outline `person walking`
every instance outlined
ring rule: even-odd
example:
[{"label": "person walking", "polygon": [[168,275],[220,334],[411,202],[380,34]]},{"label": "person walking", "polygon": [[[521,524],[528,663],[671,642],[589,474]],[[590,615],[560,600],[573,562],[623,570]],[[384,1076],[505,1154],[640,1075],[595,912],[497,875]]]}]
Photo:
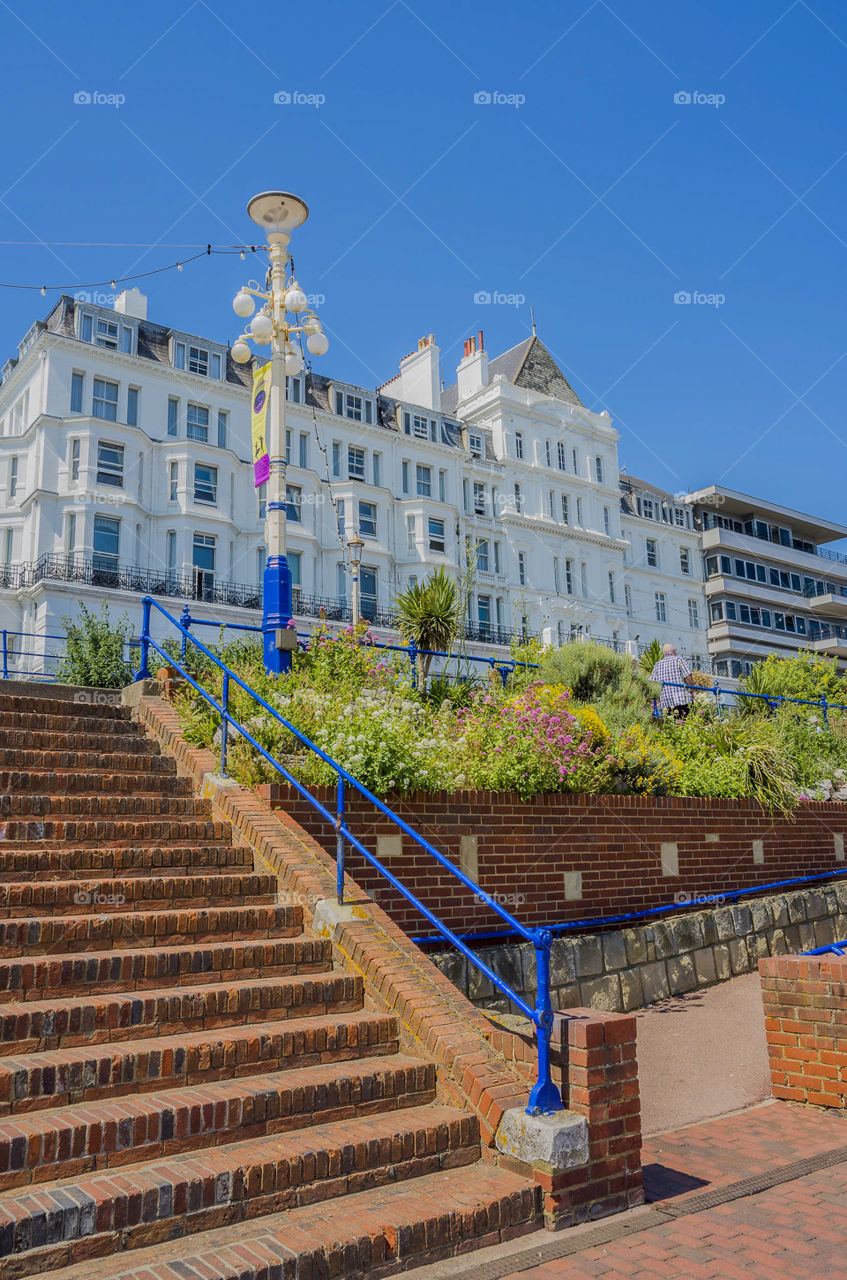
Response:
[{"label": "person walking", "polygon": [[693,697],[690,689],[691,681],[691,668],[685,659],[678,656],[675,647],[666,643],[663,647],[663,657],[655,663],[650,677],[651,681],[661,684],[660,707],[663,712],[667,711],[681,720],[688,715]]}]

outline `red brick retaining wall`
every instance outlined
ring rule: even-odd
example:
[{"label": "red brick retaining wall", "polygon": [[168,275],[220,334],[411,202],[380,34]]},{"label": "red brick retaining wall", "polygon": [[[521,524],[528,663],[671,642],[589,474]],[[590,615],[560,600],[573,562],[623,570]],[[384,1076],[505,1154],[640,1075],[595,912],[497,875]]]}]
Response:
[{"label": "red brick retaining wall", "polygon": [[[438,793],[388,801],[395,812],[514,913],[524,924],[545,924],[624,913],[691,898],[844,868],[847,804],[807,802],[798,810],[794,821],[766,814],[750,800],[552,794],[524,803],[515,795],[478,792],[456,794]],[[352,832],[453,929],[467,933],[501,928],[498,917],[484,904],[478,903],[449,872],[359,796],[348,794],[346,820]],[[414,934],[432,933],[428,923],[355,852],[349,851],[349,872],[403,928]],[[285,785],[260,789],[274,807],[283,808],[331,853],[335,852],[335,834],[308,803]],[[334,813],[334,791],[323,787],[314,792]]]},{"label": "red brick retaining wall", "polygon": [[759,964],[769,1052],[773,1096],[777,1098],[842,1109],[847,1108],[847,958],[824,955],[775,957],[760,960]]}]

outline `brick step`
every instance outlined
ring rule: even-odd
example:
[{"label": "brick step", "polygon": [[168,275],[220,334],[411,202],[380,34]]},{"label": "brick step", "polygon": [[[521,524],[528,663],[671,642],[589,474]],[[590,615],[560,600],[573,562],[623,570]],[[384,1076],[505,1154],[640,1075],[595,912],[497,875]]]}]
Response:
[{"label": "brick step", "polygon": [[105,754],[94,750],[56,751],[46,748],[37,749],[0,747],[0,769],[38,770],[57,771],[61,770],[89,772],[93,771],[116,772],[133,774],[143,772],[166,776],[176,776],[176,763],[169,757],[157,754],[153,744],[149,742],[147,751]]},{"label": "brick step", "polygon": [[250,847],[219,844],[137,847],[63,846],[59,849],[9,850],[0,845],[0,881],[13,881],[93,878],[108,873],[118,876],[129,874],[153,876],[179,869],[179,875],[207,875],[216,871],[251,870],[255,861]]},{"label": "brick step", "polygon": [[36,1000],[77,992],[91,994],[116,988],[122,991],[130,991],[250,977],[272,977],[288,972],[326,971],[332,959],[331,942],[327,939],[281,937],[237,942],[211,942],[201,946],[163,947],[45,955],[26,958],[0,959],[0,1000]]},{"label": "brick step", "polygon": [[187,778],[179,777],[174,772],[148,771],[122,772],[107,764],[101,768],[84,770],[45,768],[30,770],[0,768],[0,792],[55,796],[77,793],[96,794],[100,792],[109,795],[120,793],[133,795],[147,793],[174,796],[191,794],[191,784]]},{"label": "brick step", "polygon": [[29,1113],[0,1120],[0,1190],[63,1178],[78,1178],[83,1174],[258,1137],[400,1108],[418,1106],[434,1102],[435,1065],[401,1055],[315,1066]]},{"label": "brick step", "polygon": [[[248,1230],[241,1222],[94,1260],[88,1258],[87,1239],[69,1246],[71,1265],[52,1272],[50,1280],[196,1280],[322,1280],[327,1277],[349,1280],[370,1274],[383,1276],[514,1239],[540,1227],[539,1189],[527,1180],[481,1161],[471,1166],[422,1176],[362,1191],[354,1197],[300,1207],[265,1217]],[[156,1230],[149,1230],[146,1237],[136,1233],[136,1244],[161,1239]],[[0,1277],[20,1274],[12,1269]],[[64,1256],[57,1246],[53,1257]],[[116,1251],[122,1241],[114,1237]]]},{"label": "brick step", "polygon": [[97,693],[80,690],[72,699],[48,698],[36,695],[11,695],[0,692],[0,714],[26,715],[28,719],[33,716],[42,715],[65,717],[69,716],[106,721],[131,719],[131,709],[121,705],[119,701],[113,702],[101,701]]},{"label": "brick step", "polygon": [[42,1109],[215,1081],[360,1058],[397,1054],[398,1030],[395,1016],[358,1011],[316,1017],[298,1018],[118,1042],[0,1058],[0,1114],[25,1114]]},{"label": "brick step", "polygon": [[22,717],[25,722],[27,732],[38,731],[65,734],[83,734],[87,736],[105,734],[118,738],[141,735],[142,729],[126,715],[115,717],[87,714],[85,707],[72,704],[72,711],[59,713],[40,710],[22,716],[19,712],[7,709],[0,703],[0,737],[4,738],[7,730],[14,731],[20,728]]},{"label": "brick step", "polygon": [[341,1012],[360,1010],[363,1002],[362,978],[338,971],[320,974],[250,979],[204,985],[82,995],[64,1000],[53,997],[43,1000],[0,1004],[0,1055],[120,1041],[290,1017],[318,1016],[333,1010]]},{"label": "brick step", "polygon": [[211,812],[211,801],[190,794],[174,796],[165,792],[171,779],[161,779],[161,790],[124,795],[104,794],[100,791],[67,795],[27,793],[0,795],[0,817],[6,820],[37,818],[85,817],[93,819],[111,817],[163,818],[184,816],[189,817],[209,816]]},{"label": "brick step", "polygon": [[319,1125],[153,1161],[122,1170],[119,1178],[110,1172],[89,1174],[75,1184],[72,1198],[63,1184],[46,1184],[37,1189],[0,1195],[0,1259],[14,1255],[18,1276],[70,1262],[75,1242],[86,1241],[86,1258],[114,1254],[117,1249],[135,1248],[164,1233],[184,1235],[250,1219],[251,1236],[262,1230],[261,1216],[327,1201],[378,1186],[474,1164],[480,1160],[478,1122],[467,1113],[447,1107],[428,1105]]},{"label": "brick step", "polygon": [[95,951],[111,948],[166,946],[264,938],[283,935],[293,936],[302,933],[302,906],[267,905],[247,907],[198,908],[74,916],[54,916],[20,919],[0,920],[0,957],[31,956],[58,950]]},{"label": "brick step", "polygon": [[133,721],[128,727],[135,732],[125,732],[119,736],[106,733],[94,733],[40,730],[33,728],[3,728],[0,732],[0,748],[6,751],[37,750],[53,755],[76,751],[91,753],[101,756],[146,755],[157,750],[157,746],[153,740],[147,738]]},{"label": "brick step", "polygon": [[176,910],[199,902],[206,906],[239,905],[256,905],[274,901],[277,889],[276,875],[232,872],[218,875],[168,876],[141,875],[119,878],[6,881],[0,882],[0,911],[8,918],[66,914],[111,913],[137,910],[163,903]]},{"label": "brick step", "polygon": [[[36,819],[11,820],[0,822],[0,848],[3,843],[12,846],[31,845],[42,848],[65,844],[108,843],[184,843],[188,841],[220,843],[231,838],[230,824],[212,820],[192,819],[183,814],[170,819],[164,814],[157,816],[146,815],[122,820],[110,820],[102,818]],[[117,799],[111,798],[112,807],[118,803]]]}]

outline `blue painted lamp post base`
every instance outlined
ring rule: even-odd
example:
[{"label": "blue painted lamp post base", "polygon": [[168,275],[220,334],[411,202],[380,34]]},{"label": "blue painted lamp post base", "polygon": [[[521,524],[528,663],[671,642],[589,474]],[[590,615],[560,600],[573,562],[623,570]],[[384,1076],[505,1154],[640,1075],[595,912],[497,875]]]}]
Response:
[{"label": "blue painted lamp post base", "polygon": [[263,577],[263,616],[262,623],[264,663],[268,674],[280,674],[291,669],[292,661],[292,649],[277,647],[277,632],[287,628],[292,615],[292,598],[290,573],[285,556],[268,557]]}]

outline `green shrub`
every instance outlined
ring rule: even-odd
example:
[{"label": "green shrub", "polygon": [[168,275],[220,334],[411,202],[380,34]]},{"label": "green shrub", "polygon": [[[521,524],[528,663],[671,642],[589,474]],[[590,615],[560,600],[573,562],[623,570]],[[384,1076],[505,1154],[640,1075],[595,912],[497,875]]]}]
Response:
[{"label": "green shrub", "polygon": [[[830,703],[847,704],[847,677],[838,674],[837,659],[809,650],[802,650],[796,655],[786,658],[771,654],[762,661],[754,665],[749,676],[739,682],[742,689],[752,693],[764,693],[791,698],[818,700],[825,696]],[[758,702],[758,699],[740,700],[740,702]]]},{"label": "green shrub", "polygon": [[129,620],[125,615],[114,624],[110,621],[108,608],[104,602],[99,615],[89,610],[84,604],[80,604],[80,613],[77,618],[63,617],[62,621],[66,631],[66,649],[57,671],[57,679],[62,683],[91,687],[120,688],[130,683],[133,675],[132,664],[125,655],[131,634]]},{"label": "green shrub", "polygon": [[562,684],[570,689],[575,703],[593,705],[611,731],[621,731],[633,723],[640,723],[645,729],[650,723],[653,697],[658,696],[658,689],[633,662],[630,657],[590,641],[575,641],[547,653],[542,659],[536,678],[548,684]]}]

